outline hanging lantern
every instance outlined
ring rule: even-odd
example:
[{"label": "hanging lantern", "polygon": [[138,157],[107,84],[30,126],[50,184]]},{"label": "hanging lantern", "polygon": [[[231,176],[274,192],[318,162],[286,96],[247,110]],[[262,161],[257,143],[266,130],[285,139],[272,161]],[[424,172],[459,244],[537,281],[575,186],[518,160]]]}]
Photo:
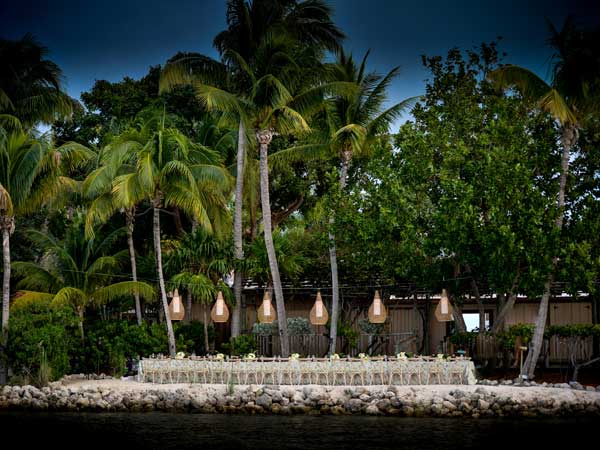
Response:
[{"label": "hanging lantern", "polygon": [[229,311],[227,306],[225,302],[221,291],[219,291],[217,297],[216,301],[211,310],[211,318],[213,322],[218,323],[222,323],[227,321],[229,317]]},{"label": "hanging lantern", "polygon": [[172,321],[182,321],[185,315],[185,310],[177,289],[175,289],[172,299],[171,303],[169,305],[169,316]]},{"label": "hanging lantern", "polygon": [[259,323],[271,323],[275,320],[276,316],[276,312],[271,302],[271,298],[269,292],[265,291],[262,303],[257,312],[258,318]]},{"label": "hanging lantern", "polygon": [[370,307],[368,311],[368,317],[370,323],[385,323],[387,316],[387,311],[380,297],[379,291],[375,291],[373,302]]},{"label": "hanging lantern", "polygon": [[452,313],[453,313],[453,309],[450,303],[446,289],[443,289],[440,300],[435,310],[435,314],[436,318],[439,322],[446,322],[454,320]]},{"label": "hanging lantern", "polygon": [[316,325],[325,325],[329,318],[327,310],[324,306],[321,295],[319,290],[317,294],[316,300],[311,310],[309,315],[311,324]]}]

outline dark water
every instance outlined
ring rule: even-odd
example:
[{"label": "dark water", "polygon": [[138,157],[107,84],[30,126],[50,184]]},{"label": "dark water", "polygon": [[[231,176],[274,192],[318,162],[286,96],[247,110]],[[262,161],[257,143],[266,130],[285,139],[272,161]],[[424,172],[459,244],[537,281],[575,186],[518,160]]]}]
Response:
[{"label": "dark water", "polygon": [[529,448],[570,448],[579,444],[597,442],[600,420],[588,419],[533,420],[527,419],[477,420],[347,416],[256,416],[147,413],[143,414],[125,413],[36,413],[0,412],[0,429],[8,436],[14,436],[22,449],[33,447],[67,449],[103,448],[108,450],[116,448],[143,449],[299,449],[306,450],[321,449],[399,449],[422,450],[500,448],[507,450],[524,449],[533,438],[537,443]]}]

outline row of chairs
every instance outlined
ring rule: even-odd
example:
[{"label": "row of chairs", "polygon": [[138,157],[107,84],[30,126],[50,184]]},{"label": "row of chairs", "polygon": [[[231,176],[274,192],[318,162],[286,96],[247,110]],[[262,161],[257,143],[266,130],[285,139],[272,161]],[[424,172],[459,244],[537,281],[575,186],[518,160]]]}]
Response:
[{"label": "row of chairs", "polygon": [[161,360],[145,359],[140,363],[139,376],[140,380],[155,383],[177,383],[266,384],[287,384],[291,385],[314,384],[339,385],[394,384],[463,384],[468,367],[467,361],[404,361],[398,360],[382,361],[364,360],[354,361],[318,360],[255,361],[238,360],[222,361],[207,360],[169,359]]}]

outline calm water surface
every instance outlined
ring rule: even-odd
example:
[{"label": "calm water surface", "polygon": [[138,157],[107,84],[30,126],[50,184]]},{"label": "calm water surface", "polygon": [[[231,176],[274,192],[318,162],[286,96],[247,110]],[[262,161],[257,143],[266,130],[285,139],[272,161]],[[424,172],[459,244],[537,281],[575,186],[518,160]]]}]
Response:
[{"label": "calm water surface", "polygon": [[367,450],[374,449],[399,449],[422,450],[501,448],[511,450],[526,447],[532,438],[538,442],[532,448],[571,448],[574,443],[597,443],[600,420],[588,419],[533,420],[527,419],[477,420],[347,416],[256,416],[148,413],[40,413],[2,412],[0,416],[0,430],[5,431],[7,436],[18,436],[19,448],[25,449],[34,446],[39,448],[78,449],[94,448],[165,449],[300,449],[304,450],[345,449]]}]

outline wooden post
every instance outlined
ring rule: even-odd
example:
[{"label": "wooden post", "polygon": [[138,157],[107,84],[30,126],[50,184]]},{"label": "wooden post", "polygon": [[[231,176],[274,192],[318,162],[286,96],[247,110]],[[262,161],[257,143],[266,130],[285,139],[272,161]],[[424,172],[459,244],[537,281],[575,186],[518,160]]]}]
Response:
[{"label": "wooden post", "polygon": [[425,343],[424,348],[426,354],[430,354],[430,295],[426,293],[425,310],[425,328],[423,332],[424,334],[424,339]]}]

